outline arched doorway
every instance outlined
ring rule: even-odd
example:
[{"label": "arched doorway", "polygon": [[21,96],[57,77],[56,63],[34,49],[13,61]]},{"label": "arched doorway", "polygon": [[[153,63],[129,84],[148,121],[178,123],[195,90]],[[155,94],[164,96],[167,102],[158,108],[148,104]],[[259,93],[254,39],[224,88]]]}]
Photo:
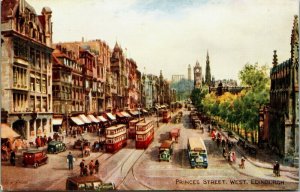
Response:
[{"label": "arched doorway", "polygon": [[18,120],[14,122],[12,126],[13,130],[17,132],[21,137],[22,138],[27,139],[27,132],[26,121],[21,119],[22,120]]}]

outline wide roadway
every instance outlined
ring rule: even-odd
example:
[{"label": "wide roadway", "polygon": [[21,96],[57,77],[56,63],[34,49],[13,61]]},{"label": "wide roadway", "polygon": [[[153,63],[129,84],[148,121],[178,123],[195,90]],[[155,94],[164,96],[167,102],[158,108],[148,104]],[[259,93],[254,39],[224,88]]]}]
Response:
[{"label": "wide roadway", "polygon": [[[127,190],[167,189],[171,190],[208,189],[214,190],[231,189],[235,189],[239,190],[244,189],[270,189],[275,189],[279,190],[290,189],[296,189],[297,185],[294,183],[285,182],[279,185],[262,184],[251,184],[251,178],[260,181],[260,177],[250,177],[228,164],[222,156],[221,152],[221,148],[217,148],[216,143],[211,140],[207,132],[203,133],[198,130],[192,129],[188,116],[189,112],[184,110],[182,122],[178,124],[171,123],[165,124],[160,123],[160,127],[155,129],[155,135],[154,140],[146,150],[136,150],[134,140],[128,140],[127,147],[122,149],[114,154],[100,152],[94,153],[89,157],[85,158],[87,164],[92,159],[98,159],[100,163],[100,168],[97,176],[106,182],[114,182],[117,188]],[[49,164],[40,167],[36,169],[29,167],[26,168],[22,167],[20,161],[16,167],[9,166],[7,163],[2,164],[2,182],[4,189],[11,190],[65,190],[65,184],[68,176],[74,176],[79,174],[79,164],[81,160],[79,150],[71,150],[77,159],[74,166],[74,170],[70,171],[67,169],[66,156],[69,151],[55,155],[49,155]],[[202,137],[207,147],[209,164],[207,169],[191,169],[187,155],[187,139],[192,136]],[[158,162],[158,148],[163,140],[169,139],[169,131],[175,127],[181,127],[181,135],[178,143],[174,145],[174,154],[171,162]],[[85,135],[92,141],[98,138],[92,134]],[[151,117],[146,119],[151,119],[156,121],[156,117]],[[74,141],[69,139],[69,147]],[[237,180],[237,184],[230,183]]]},{"label": "wide roadway", "polygon": [[[137,190],[152,189],[156,190],[160,189],[165,190],[226,190],[257,189],[268,190],[275,189],[279,190],[290,189],[297,189],[297,184],[294,182],[279,182],[276,184],[253,184],[266,180],[258,177],[249,176],[236,168],[238,165],[232,166],[223,158],[221,148],[217,147],[216,142],[212,141],[206,128],[203,134],[202,131],[193,129],[189,119],[189,112],[184,110],[182,121],[178,124],[170,123],[162,125],[156,132],[154,141],[136,162],[121,185],[119,185],[119,189],[133,189]],[[207,147],[209,164],[207,169],[191,169],[187,154],[187,141],[189,137],[201,137],[204,141]],[[179,142],[174,145],[174,154],[171,162],[158,162],[158,148],[164,140],[169,139],[169,131],[175,127],[181,127],[181,133]],[[274,180],[271,175],[267,181]]]}]

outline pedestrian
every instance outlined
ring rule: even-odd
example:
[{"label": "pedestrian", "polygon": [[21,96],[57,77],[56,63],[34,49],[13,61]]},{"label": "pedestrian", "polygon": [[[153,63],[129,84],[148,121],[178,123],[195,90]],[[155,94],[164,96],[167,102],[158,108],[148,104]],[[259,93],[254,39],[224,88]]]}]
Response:
[{"label": "pedestrian", "polygon": [[44,144],[46,145],[48,143],[47,138],[46,134],[45,136],[44,134]]},{"label": "pedestrian", "polygon": [[222,139],[222,147],[225,147],[225,141],[226,140]]},{"label": "pedestrian", "polygon": [[230,165],[233,161],[233,152],[230,153],[229,161]]},{"label": "pedestrian", "polygon": [[41,141],[41,145],[39,146],[44,147],[45,143],[44,139],[41,135],[40,139]]},{"label": "pedestrian", "polygon": [[73,171],[73,161],[75,161],[75,159],[70,151],[67,157],[67,159],[69,170],[71,170],[72,169]]},{"label": "pedestrian", "polygon": [[228,162],[230,162],[231,152],[230,150],[228,153],[227,159],[228,157]]},{"label": "pedestrian", "polygon": [[241,159],[241,164],[238,166],[242,169],[245,169],[245,160],[243,156]]},{"label": "pedestrian", "polygon": [[85,165],[83,171],[83,176],[88,176],[88,169],[87,165]]},{"label": "pedestrian", "polygon": [[95,173],[98,173],[99,171],[99,167],[100,165],[98,160],[96,160],[95,163]]},{"label": "pedestrian", "polygon": [[12,166],[15,166],[15,163],[16,155],[13,149],[10,154],[10,162]]},{"label": "pedestrian", "polygon": [[235,152],[232,152],[232,159],[235,164],[236,161],[236,156]]},{"label": "pedestrian", "polygon": [[93,160],[91,160],[89,164],[89,167],[90,175],[93,175],[95,167]]},{"label": "pedestrian", "polygon": [[280,176],[280,169],[279,171],[280,166],[278,162],[279,161],[276,161],[273,168],[273,172],[275,175],[276,176]]},{"label": "pedestrian", "polygon": [[226,160],[226,149],[227,148],[223,147],[223,156]]},{"label": "pedestrian", "polygon": [[85,160],[83,158],[82,161],[81,160],[79,167],[80,165],[80,176],[84,176],[83,175],[85,164],[84,165]]},{"label": "pedestrian", "polygon": [[39,148],[41,144],[41,140],[40,140],[39,136],[37,136],[35,141],[37,149],[38,148]]},{"label": "pedestrian", "polygon": [[52,140],[51,136],[49,136],[47,141],[49,144]]}]

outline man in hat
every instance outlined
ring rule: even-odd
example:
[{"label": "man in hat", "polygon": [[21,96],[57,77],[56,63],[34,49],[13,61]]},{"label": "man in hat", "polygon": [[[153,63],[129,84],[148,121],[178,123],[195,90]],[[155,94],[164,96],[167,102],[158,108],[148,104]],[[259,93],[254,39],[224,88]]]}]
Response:
[{"label": "man in hat", "polygon": [[83,176],[83,173],[85,165],[84,163],[85,161],[83,158],[79,165],[80,167],[80,176]]},{"label": "man in hat", "polygon": [[69,170],[71,170],[72,169],[73,171],[73,164],[74,158],[71,152],[70,151],[67,157],[68,164],[69,166]]}]

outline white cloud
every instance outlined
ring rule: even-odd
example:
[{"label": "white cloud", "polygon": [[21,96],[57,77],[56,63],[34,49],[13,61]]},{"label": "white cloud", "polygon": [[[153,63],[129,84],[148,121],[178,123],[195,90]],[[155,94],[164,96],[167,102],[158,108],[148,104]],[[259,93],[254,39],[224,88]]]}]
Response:
[{"label": "white cloud", "polygon": [[62,41],[80,41],[82,36],[88,39],[101,39],[106,41],[112,49],[117,39],[123,48],[128,48],[128,55],[138,62],[139,69],[143,72],[145,66],[147,73],[159,74],[161,68],[165,77],[170,78],[172,74],[182,74],[187,76],[187,68],[188,64],[194,65],[198,59],[204,70],[207,48],[210,55],[212,75],[218,79],[229,78],[237,79],[238,73],[247,62],[271,65],[273,50],[277,48],[279,61],[287,60],[290,55],[290,38],[293,21],[293,15],[298,13],[298,0],[265,0],[237,1],[233,0],[219,1],[210,1],[189,6],[185,5],[182,9],[170,6],[174,11],[165,11],[160,8],[142,9],[136,4],[142,2],[135,0],[124,0],[120,1],[112,0],[88,0],[84,1],[78,0],[27,0],[34,6],[38,13],[42,8],[43,4],[50,7],[53,12],[54,34],[53,38],[55,42]]}]

